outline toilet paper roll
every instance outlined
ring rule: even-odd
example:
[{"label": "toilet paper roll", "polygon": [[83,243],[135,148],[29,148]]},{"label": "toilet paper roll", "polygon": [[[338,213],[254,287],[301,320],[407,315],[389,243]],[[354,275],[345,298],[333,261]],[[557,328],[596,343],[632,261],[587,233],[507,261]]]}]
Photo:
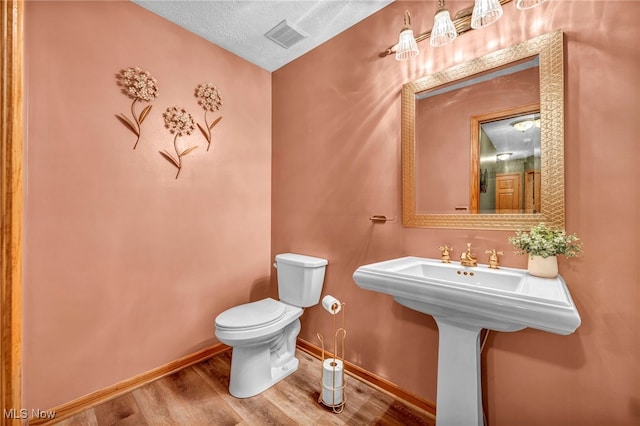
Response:
[{"label": "toilet paper roll", "polygon": [[343,400],[343,363],[341,360],[337,360],[333,358],[329,358],[323,361],[323,367],[322,382],[323,386],[322,393],[322,402],[328,406],[336,406],[342,404]]},{"label": "toilet paper roll", "polygon": [[326,295],[322,300],[322,305],[324,309],[328,312],[332,314],[336,314],[340,311],[342,306],[339,300],[330,295]]}]

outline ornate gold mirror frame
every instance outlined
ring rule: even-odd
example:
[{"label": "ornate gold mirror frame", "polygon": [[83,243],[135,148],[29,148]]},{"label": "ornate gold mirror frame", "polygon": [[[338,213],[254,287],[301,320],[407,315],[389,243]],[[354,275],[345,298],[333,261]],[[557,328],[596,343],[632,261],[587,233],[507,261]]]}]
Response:
[{"label": "ornate gold mirror frame", "polygon": [[[23,0],[5,0],[0,7],[0,20],[2,28],[2,69],[0,76],[2,81],[1,108],[2,112],[0,138],[0,190],[1,206],[0,263],[2,271],[0,278],[1,345],[0,356],[0,402],[3,410],[21,409],[22,313],[21,297],[22,275],[21,253],[22,225],[22,145],[23,123],[22,119],[23,39]],[[1,425],[22,424],[20,418],[10,419],[3,415]]]},{"label": "ornate gold mirror frame", "polygon": [[[540,36],[520,44],[497,51],[406,84],[402,88],[402,183],[403,225],[407,227],[513,230],[523,230],[541,222],[563,229],[565,212],[564,191],[564,82],[563,33],[559,31]],[[421,214],[416,211],[416,148],[415,143],[416,94],[525,59],[539,55],[540,110],[541,120],[541,213],[532,214]]]}]

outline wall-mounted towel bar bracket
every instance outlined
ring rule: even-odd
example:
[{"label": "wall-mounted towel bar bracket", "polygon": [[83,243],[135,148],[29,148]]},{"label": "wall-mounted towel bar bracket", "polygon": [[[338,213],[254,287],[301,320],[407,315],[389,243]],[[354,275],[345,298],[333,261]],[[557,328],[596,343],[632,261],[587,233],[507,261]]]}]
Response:
[{"label": "wall-mounted towel bar bracket", "polygon": [[390,221],[395,221],[396,219],[395,215],[393,218],[388,218],[384,215],[374,215],[370,217],[369,220],[375,223],[384,223]]}]

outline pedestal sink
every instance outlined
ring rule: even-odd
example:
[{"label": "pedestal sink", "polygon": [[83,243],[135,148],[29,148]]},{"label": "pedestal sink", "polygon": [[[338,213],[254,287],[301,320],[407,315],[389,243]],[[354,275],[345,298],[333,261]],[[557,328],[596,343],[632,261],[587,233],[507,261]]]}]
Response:
[{"label": "pedestal sink", "polygon": [[456,262],[448,264],[439,260],[415,257],[405,257],[361,266],[354,272],[353,279],[359,287],[391,295],[399,304],[434,317],[439,329],[437,408],[436,422],[438,426],[460,425],[483,425],[480,371],[480,354],[479,335],[483,328],[511,333],[528,327],[563,335],[572,334],[582,322],[562,276],[548,279],[531,276],[526,270],[511,268],[490,269],[487,265],[465,267]]}]

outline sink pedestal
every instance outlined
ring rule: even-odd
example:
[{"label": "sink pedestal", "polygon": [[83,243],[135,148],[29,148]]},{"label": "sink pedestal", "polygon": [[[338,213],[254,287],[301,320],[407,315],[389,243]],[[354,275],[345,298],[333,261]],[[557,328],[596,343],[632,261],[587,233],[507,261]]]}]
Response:
[{"label": "sink pedestal", "polygon": [[480,347],[479,340],[481,328],[473,326],[457,324],[446,319],[434,317],[439,330],[438,371],[437,385],[436,422],[437,426],[483,426],[483,421],[480,360]]}]

